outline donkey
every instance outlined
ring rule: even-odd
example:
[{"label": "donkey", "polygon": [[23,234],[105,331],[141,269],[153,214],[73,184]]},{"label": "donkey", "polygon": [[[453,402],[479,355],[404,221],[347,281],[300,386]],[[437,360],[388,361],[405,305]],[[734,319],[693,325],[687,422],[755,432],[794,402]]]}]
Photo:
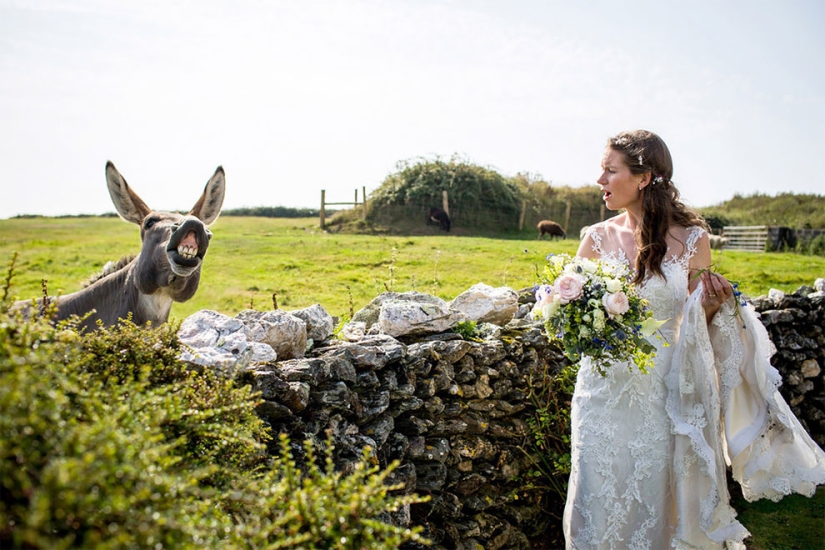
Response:
[{"label": "donkey", "polygon": [[117,212],[123,220],[139,225],[142,244],[141,252],[130,260],[126,258],[111,273],[105,273],[82,290],[57,298],[57,320],[93,312],[80,326],[93,330],[100,320],[104,326],[112,326],[131,313],[133,322],[138,325],[149,323],[157,325],[167,322],[173,301],[183,302],[194,296],[199,284],[201,266],[212,235],[208,228],[219,216],[225,194],[225,173],[220,165],[206,185],[202,195],[187,215],[168,212],[152,211],[130,187],[111,161],[106,163],[106,175],[108,190]]},{"label": "donkey", "polygon": [[549,220],[543,220],[538,223],[537,228],[539,230],[539,234],[538,238],[541,239],[545,234],[549,235],[551,240],[556,236],[562,239],[566,239],[566,233],[562,227],[556,222]]}]

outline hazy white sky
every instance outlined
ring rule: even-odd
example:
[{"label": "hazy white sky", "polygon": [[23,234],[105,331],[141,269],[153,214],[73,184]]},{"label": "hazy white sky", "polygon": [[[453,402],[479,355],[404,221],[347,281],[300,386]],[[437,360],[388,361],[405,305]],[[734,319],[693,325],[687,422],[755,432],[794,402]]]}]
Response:
[{"label": "hazy white sky", "polygon": [[249,206],[319,207],[321,188],[329,201],[352,201],[355,189],[375,190],[401,159],[459,156],[509,175],[527,171],[559,184],[580,185],[595,182],[605,139],[623,129],[646,128],[661,134],[672,150],[676,180],[687,203],[697,206],[716,204],[738,194],[792,192],[825,194],[825,175],[821,160],[825,146],[825,3],[818,0],[649,1],[459,0],[140,0],[0,0],[0,159],[3,171],[0,218],[29,213],[46,215],[113,212],[105,186],[104,163],[111,159],[134,189],[155,209],[190,208],[218,164],[227,174],[226,208]]}]

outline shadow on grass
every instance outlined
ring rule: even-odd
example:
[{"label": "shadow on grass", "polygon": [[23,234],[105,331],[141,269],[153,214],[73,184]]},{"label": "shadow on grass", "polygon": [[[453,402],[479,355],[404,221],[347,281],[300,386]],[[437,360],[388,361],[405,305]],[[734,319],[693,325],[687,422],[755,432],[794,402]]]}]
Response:
[{"label": "shadow on grass", "polygon": [[767,500],[762,500],[750,503],[744,500],[737,484],[733,483],[731,487],[732,504],[738,513],[738,518],[753,535],[745,541],[748,550],[810,550],[825,549],[825,486],[820,486],[812,498],[794,494],[786,497],[777,503]]}]

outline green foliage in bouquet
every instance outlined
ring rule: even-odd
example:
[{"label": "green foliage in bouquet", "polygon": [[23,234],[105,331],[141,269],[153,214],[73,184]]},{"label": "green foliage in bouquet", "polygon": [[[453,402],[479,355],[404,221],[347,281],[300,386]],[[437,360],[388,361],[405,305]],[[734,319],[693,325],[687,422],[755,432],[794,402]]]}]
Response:
[{"label": "green foliage in bouquet", "polygon": [[629,369],[634,363],[643,373],[652,367],[657,348],[647,339],[655,334],[664,322],[655,320],[646,300],[639,296],[631,280],[629,269],[624,263],[551,254],[547,258],[548,262],[540,273],[533,316],[544,320],[548,338],[559,341],[567,358],[577,363],[585,357],[590,358],[593,366],[602,376],[606,375],[606,368],[616,362],[627,362]]}]

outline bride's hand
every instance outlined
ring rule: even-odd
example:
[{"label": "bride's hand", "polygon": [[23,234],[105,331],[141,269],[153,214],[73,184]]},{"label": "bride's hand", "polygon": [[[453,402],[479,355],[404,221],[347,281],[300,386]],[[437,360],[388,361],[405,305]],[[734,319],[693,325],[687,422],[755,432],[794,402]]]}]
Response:
[{"label": "bride's hand", "polygon": [[702,305],[705,311],[708,322],[710,322],[723,303],[733,296],[734,291],[731,284],[724,277],[719,274],[706,269],[701,275],[703,286]]}]

